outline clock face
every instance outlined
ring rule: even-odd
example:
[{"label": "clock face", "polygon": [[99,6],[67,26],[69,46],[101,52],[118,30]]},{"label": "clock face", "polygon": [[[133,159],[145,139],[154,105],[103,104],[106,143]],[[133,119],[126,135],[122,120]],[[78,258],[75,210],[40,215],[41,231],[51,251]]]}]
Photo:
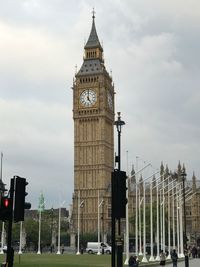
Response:
[{"label": "clock face", "polygon": [[81,93],[80,98],[80,103],[86,107],[90,107],[94,105],[95,104],[97,100],[97,96],[95,91],[91,89],[86,89],[88,90],[85,90]]},{"label": "clock face", "polygon": [[108,92],[107,96],[108,104],[110,109],[113,110],[113,106],[112,95]]}]

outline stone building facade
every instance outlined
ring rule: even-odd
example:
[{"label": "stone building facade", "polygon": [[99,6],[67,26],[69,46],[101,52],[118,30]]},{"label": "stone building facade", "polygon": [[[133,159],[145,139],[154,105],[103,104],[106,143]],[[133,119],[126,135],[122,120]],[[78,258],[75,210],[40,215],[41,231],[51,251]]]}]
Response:
[{"label": "stone building facade", "polygon": [[[193,175],[189,180],[186,176],[185,183],[185,191],[186,199],[185,203],[186,226],[186,233],[188,240],[190,244],[200,244],[200,180],[197,180],[194,172]],[[168,199],[168,183],[177,182],[180,184],[180,193],[182,201],[182,209],[183,207],[183,183],[181,175],[182,170],[186,171],[185,166],[181,167],[180,161],[177,167],[176,175],[169,170],[167,165],[165,169],[161,162],[160,171],[161,178],[159,182],[164,178],[165,190],[165,204],[166,220],[167,220],[168,204],[167,197]],[[138,193],[140,189],[140,199],[138,202],[143,198],[143,183],[144,181],[142,175],[135,179],[133,168],[131,176],[131,179],[129,179],[129,219],[135,217],[136,211],[135,212],[136,195],[136,191],[135,182],[139,180],[140,184],[138,187]],[[145,192],[146,206],[148,210],[150,206],[150,182],[146,180],[145,186],[146,188]],[[172,216],[173,218],[172,210],[173,206],[172,201],[173,199],[172,194],[176,200],[176,189],[170,191],[169,198],[170,196],[170,214],[171,228],[172,226]],[[156,205],[156,180],[154,176],[152,179],[152,195],[153,205]],[[175,229],[177,226],[177,203],[174,199],[174,206],[175,212],[174,211]],[[132,236],[135,236],[135,224],[130,224],[130,231]],[[150,218],[146,214],[146,224],[150,226]],[[159,200],[162,193],[162,189],[159,193]],[[147,236],[147,240],[150,240],[150,236]],[[183,214],[183,225],[184,223],[184,212]],[[167,221],[166,222],[166,232],[167,230]],[[159,203],[159,208],[160,206],[161,200]],[[143,209],[142,205],[140,209]],[[154,218],[157,216],[154,214]],[[154,220],[154,225],[156,222]],[[174,230],[177,231],[177,229]]]}]

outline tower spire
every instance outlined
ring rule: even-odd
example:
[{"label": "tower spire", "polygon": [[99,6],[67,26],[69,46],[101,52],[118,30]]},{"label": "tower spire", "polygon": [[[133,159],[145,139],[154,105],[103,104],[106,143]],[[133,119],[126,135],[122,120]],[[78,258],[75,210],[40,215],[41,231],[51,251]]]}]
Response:
[{"label": "tower spire", "polygon": [[85,46],[85,49],[98,48],[102,51],[103,51],[101,44],[100,44],[96,29],[95,22],[95,12],[93,7],[92,16],[92,26],[90,34],[87,42]]},{"label": "tower spire", "polygon": [[95,13],[96,13],[93,7],[92,15],[93,21],[95,18]]}]

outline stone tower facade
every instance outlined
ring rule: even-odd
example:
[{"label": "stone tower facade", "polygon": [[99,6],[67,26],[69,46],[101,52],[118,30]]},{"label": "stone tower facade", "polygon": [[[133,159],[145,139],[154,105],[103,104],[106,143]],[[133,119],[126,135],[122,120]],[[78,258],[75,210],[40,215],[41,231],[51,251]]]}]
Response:
[{"label": "stone tower facade", "polygon": [[101,221],[101,232],[108,233],[110,222],[110,192],[111,174],[114,164],[114,135],[113,131],[114,119],[114,87],[111,76],[108,73],[104,65],[103,50],[98,38],[95,25],[95,17],[93,13],[91,31],[87,42],[84,48],[84,54],[83,63],[79,71],[76,73],[73,85],[73,108],[74,130],[74,185],[73,204],[72,221],[74,231],[77,231],[79,221],[79,226],[80,234],[87,233],[97,233],[98,218],[98,206],[100,205],[99,210]]}]

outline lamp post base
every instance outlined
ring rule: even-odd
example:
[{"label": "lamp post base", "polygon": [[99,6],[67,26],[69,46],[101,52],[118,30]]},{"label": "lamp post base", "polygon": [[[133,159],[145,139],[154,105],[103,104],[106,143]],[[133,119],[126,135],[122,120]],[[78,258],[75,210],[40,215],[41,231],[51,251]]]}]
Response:
[{"label": "lamp post base", "polygon": [[128,264],[129,259],[127,257],[124,263],[124,265],[128,265],[129,263]]},{"label": "lamp post base", "polygon": [[144,255],[141,262],[143,262],[147,263],[148,261],[145,255]]},{"label": "lamp post base", "polygon": [[154,262],[155,260],[155,258],[151,255],[149,259],[149,262]]},{"label": "lamp post base", "polygon": [[160,261],[160,257],[161,256],[157,255],[155,260],[158,261]]},{"label": "lamp post base", "polygon": [[171,258],[170,252],[166,258],[168,260],[172,259]]}]

